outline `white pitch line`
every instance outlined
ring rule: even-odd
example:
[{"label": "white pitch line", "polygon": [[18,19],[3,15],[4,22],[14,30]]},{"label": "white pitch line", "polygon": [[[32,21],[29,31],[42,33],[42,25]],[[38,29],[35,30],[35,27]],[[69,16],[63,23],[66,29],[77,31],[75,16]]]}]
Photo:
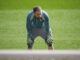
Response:
[{"label": "white pitch line", "polygon": [[58,60],[65,60],[63,59],[70,60],[80,60],[80,50],[52,50],[54,51],[50,50],[0,50],[0,59],[7,58],[12,58],[10,59],[17,58],[23,58],[24,59],[34,57],[32,58],[36,58],[36,57],[41,59],[42,58],[53,58],[53,57]]},{"label": "white pitch line", "polygon": [[0,50],[0,55],[3,54],[27,54],[25,53],[30,54],[80,54],[80,50]]}]

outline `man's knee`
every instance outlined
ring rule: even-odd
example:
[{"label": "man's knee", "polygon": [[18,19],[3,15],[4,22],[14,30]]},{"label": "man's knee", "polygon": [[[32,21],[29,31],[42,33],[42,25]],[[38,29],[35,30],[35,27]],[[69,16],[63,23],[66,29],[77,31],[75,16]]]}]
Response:
[{"label": "man's knee", "polygon": [[27,41],[28,48],[32,48],[34,43],[34,40],[30,38],[28,38]]},{"label": "man's knee", "polygon": [[32,48],[33,46],[33,44],[26,44],[28,45],[28,49]]},{"label": "man's knee", "polygon": [[52,47],[54,45],[51,43],[46,44],[49,46],[47,47]]},{"label": "man's knee", "polygon": [[49,43],[47,42],[48,47],[53,47],[53,43]]},{"label": "man's knee", "polygon": [[53,39],[46,39],[45,41],[49,47],[52,47],[53,45]]}]

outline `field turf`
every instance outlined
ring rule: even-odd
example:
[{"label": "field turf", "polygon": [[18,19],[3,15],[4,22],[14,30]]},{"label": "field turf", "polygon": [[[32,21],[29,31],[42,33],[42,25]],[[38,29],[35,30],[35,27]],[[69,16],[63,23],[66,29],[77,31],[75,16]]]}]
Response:
[{"label": "field turf", "polygon": [[[55,49],[80,49],[80,10],[63,10],[59,9],[61,10],[57,9],[59,10],[45,10],[48,12],[50,19],[50,24],[54,38],[54,45]],[[26,30],[26,17],[28,13],[30,10],[0,10],[0,49],[27,49],[26,40],[27,31]],[[47,49],[47,46],[42,38],[38,37],[37,37],[35,41],[34,46],[33,48],[36,49]]]},{"label": "field turf", "polygon": [[[78,49],[76,50],[80,49],[80,0],[0,0],[0,49],[27,49],[26,39],[27,35],[26,26],[26,17],[29,11],[31,11],[34,6],[38,5],[42,7],[42,9],[44,9],[48,14],[50,18],[50,24],[52,31],[53,37],[54,35],[54,40],[53,45],[55,49],[72,49],[70,50],[75,49],[73,50]],[[35,40],[34,46],[33,49],[47,49],[47,46],[42,38],[38,37]]]}]

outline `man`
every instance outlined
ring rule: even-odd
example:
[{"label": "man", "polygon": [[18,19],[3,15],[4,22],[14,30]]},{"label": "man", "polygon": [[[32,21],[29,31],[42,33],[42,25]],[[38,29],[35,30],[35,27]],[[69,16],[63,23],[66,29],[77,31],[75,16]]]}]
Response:
[{"label": "man", "polygon": [[32,49],[34,42],[35,38],[38,36],[40,36],[44,39],[48,46],[48,49],[51,50],[53,49],[53,41],[50,29],[49,23],[49,19],[48,14],[44,11],[38,6],[36,6],[32,9],[34,10],[32,11],[28,14],[27,19],[26,26],[28,34],[27,37],[27,41],[28,49]]}]

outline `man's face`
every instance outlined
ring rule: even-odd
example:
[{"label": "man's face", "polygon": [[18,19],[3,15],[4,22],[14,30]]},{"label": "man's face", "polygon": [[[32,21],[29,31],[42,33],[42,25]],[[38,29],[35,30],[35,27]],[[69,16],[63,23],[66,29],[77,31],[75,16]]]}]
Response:
[{"label": "man's face", "polygon": [[34,12],[35,17],[39,18],[39,20],[42,16],[41,10],[39,11]]}]

